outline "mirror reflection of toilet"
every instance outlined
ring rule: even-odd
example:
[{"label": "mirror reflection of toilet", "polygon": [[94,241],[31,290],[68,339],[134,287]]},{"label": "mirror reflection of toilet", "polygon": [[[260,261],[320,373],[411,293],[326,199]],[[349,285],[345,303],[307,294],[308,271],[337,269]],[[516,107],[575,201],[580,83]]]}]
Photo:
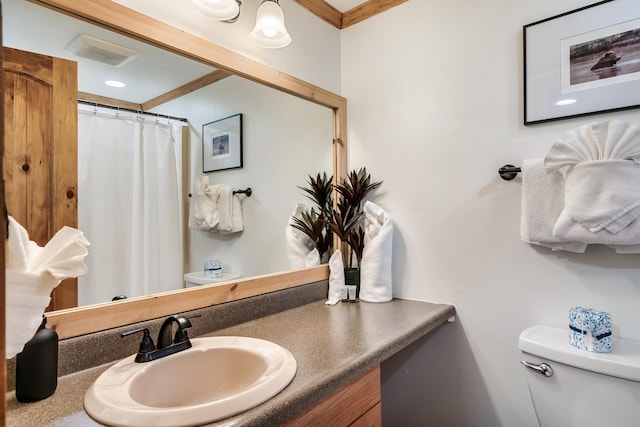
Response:
[{"label": "mirror reflection of toilet", "polygon": [[217,278],[207,278],[203,270],[198,272],[193,272],[184,274],[185,287],[190,288],[192,287],[225,282],[236,280],[242,277],[242,276],[238,274],[222,273],[221,277]]},{"label": "mirror reflection of toilet", "polygon": [[523,358],[522,362],[535,411],[541,427],[591,427],[600,426],[623,427],[636,427],[640,425],[640,342],[617,339],[613,339],[613,353],[598,353],[581,350],[570,345],[569,330],[538,325],[525,330],[520,334],[519,345]]}]

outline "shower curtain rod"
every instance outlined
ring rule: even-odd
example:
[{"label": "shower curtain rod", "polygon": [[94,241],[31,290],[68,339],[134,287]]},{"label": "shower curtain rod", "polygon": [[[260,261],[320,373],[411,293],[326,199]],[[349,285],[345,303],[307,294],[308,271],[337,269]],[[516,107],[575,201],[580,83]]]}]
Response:
[{"label": "shower curtain rod", "polygon": [[189,119],[178,117],[163,114],[148,112],[126,108],[105,104],[82,100],[80,98],[77,103],[81,104],[103,108],[107,108],[120,111],[124,111],[133,113],[146,115],[151,116],[158,118],[162,117],[170,120],[174,120],[183,122],[187,122]]}]

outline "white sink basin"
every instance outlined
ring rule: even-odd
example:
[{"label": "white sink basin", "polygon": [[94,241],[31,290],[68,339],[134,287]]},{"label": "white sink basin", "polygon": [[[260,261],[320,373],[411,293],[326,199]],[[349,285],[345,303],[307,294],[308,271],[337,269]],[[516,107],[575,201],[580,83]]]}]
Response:
[{"label": "white sink basin", "polygon": [[135,363],[133,355],[119,362],[100,375],[85,394],[84,405],[86,412],[97,421],[111,426],[184,426],[199,425],[223,419],[248,410],[268,400],[287,386],[295,376],[297,365],[293,355],[286,349],[272,342],[248,337],[222,337],[192,338],[192,348],[151,362]]}]

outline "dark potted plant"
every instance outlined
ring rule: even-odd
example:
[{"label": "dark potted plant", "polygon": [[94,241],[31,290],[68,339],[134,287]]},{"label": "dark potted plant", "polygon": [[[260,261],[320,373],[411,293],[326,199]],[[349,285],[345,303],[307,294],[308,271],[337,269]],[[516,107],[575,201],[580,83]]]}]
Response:
[{"label": "dark potted plant", "polygon": [[[322,262],[326,262],[333,251],[332,239],[334,234],[341,240],[346,285],[356,285],[356,296],[359,296],[360,265],[364,248],[364,230],[363,226],[364,218],[363,208],[364,202],[369,193],[381,185],[383,181],[371,182],[371,176],[365,168],[348,172],[347,177],[340,182],[332,185],[332,177],[327,177],[326,173],[309,176],[308,187],[297,187],[303,190],[308,198],[314,202],[315,206],[303,211],[300,218],[292,217],[292,226],[301,231],[311,239],[319,253]],[[333,189],[337,194],[338,198],[335,208],[333,204]]]},{"label": "dark potted plant", "polygon": [[343,244],[342,250],[346,285],[356,285],[356,297],[359,297],[360,275],[360,265],[362,258],[364,246],[364,217],[363,208],[364,202],[369,193],[381,185],[383,181],[371,182],[371,176],[364,167],[358,170],[351,170],[345,179],[333,186],[339,196],[336,205],[328,219],[328,226],[338,237]]}]

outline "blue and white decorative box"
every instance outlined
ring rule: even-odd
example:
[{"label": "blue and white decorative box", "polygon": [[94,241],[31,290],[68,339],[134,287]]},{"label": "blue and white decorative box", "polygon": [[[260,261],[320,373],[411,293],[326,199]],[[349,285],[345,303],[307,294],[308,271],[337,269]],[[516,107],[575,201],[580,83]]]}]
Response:
[{"label": "blue and white decorative box", "polygon": [[570,337],[570,344],[578,348],[584,350],[601,353],[612,352],[612,334],[611,315],[607,312],[595,310],[591,308],[575,307],[570,309],[569,317]]}]

